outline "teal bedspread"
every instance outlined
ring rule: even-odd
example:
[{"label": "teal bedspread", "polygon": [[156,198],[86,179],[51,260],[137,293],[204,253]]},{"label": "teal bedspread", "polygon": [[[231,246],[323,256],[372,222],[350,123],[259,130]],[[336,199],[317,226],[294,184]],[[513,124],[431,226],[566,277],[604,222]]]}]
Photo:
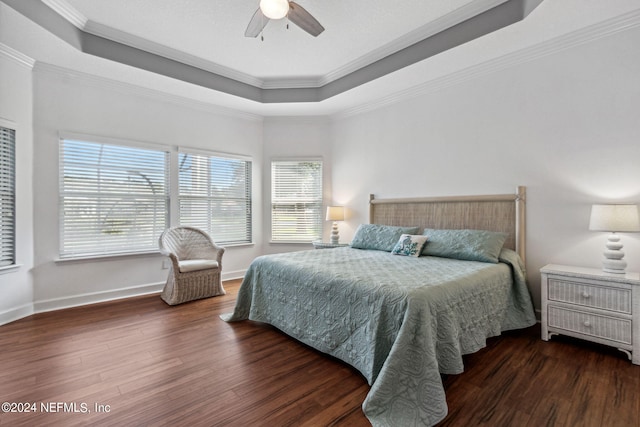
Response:
[{"label": "teal bedspread", "polygon": [[373,426],[433,426],[447,415],[447,406],[440,374],[456,374],[464,371],[462,355],[477,351],[486,345],[486,338],[497,335],[506,330],[529,327],[536,321],[521,261],[515,252],[503,248],[498,264],[424,256],[416,258],[393,255],[387,252],[344,248],[305,251],[258,257],[251,265],[240,288],[234,312],[220,316],[230,322],[249,319],[270,324],[306,344],[340,359],[359,370],[372,387],[363,404],[363,410]]}]

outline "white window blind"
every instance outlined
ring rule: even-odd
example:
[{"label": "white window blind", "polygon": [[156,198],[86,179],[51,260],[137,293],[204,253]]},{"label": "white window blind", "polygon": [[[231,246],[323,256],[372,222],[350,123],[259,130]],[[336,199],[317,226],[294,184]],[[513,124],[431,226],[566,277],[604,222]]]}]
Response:
[{"label": "white window blind", "polygon": [[0,267],[3,267],[15,264],[15,155],[15,130],[3,127],[0,127],[0,209],[1,213],[0,226]]},{"label": "white window blind", "polygon": [[251,161],[184,152],[179,152],[179,206],[180,224],[197,227],[207,232],[217,244],[235,244],[248,243],[252,241],[251,196]]},{"label": "white window blind", "polygon": [[158,237],[168,224],[169,189],[168,182],[168,152],[141,148],[75,140],[62,139],[60,150],[60,198],[61,244],[60,255],[64,258],[111,254],[153,251],[158,249]]},{"label": "white window blind", "polygon": [[286,161],[273,161],[271,166],[272,186],[271,241],[276,242],[311,242],[321,238],[322,230],[322,161],[298,161],[288,160]]}]

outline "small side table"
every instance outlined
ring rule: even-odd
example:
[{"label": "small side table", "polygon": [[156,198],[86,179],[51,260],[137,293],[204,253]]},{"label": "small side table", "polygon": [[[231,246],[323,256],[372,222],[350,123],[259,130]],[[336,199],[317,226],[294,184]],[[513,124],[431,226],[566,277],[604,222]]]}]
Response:
[{"label": "small side table", "polygon": [[319,241],[316,241],[312,242],[314,249],[329,249],[338,247],[342,247],[349,246],[348,243],[336,243],[338,244],[327,242]]},{"label": "small side table", "polygon": [[605,273],[601,270],[561,265],[547,265],[541,269],[542,284],[541,288],[542,298],[541,334],[544,341],[548,341],[552,335],[562,334],[615,347],[627,354],[633,364],[640,365],[640,274],[633,272],[622,274]]}]

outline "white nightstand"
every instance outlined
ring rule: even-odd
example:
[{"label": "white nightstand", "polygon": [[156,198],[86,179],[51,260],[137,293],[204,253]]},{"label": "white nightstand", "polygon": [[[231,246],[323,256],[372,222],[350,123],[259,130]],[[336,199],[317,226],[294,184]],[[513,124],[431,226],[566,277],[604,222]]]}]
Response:
[{"label": "white nightstand", "polygon": [[603,270],[550,264],[541,269],[542,287],[542,326],[541,331],[542,339],[547,342],[553,334],[561,334],[583,339],[615,347],[626,353],[633,364],[640,364],[640,274],[632,272],[621,274],[604,273]]},{"label": "white nightstand", "polygon": [[327,249],[339,247],[343,247],[348,246],[348,243],[334,243],[319,241],[314,241],[312,243],[315,249]]}]

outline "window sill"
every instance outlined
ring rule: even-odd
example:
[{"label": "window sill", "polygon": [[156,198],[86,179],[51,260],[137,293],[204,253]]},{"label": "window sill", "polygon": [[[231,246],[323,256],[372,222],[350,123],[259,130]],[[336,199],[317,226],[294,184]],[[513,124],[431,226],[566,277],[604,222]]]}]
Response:
[{"label": "window sill", "polygon": [[[90,255],[74,257],[60,258],[55,259],[54,262],[63,264],[66,263],[72,263],[110,261],[127,258],[138,257],[159,256],[165,256],[158,250],[153,251],[137,252],[111,254],[97,255]],[[231,244],[227,245],[219,244],[226,249],[229,248],[234,248],[254,246],[254,243],[243,243],[239,244]]]},{"label": "window sill", "polygon": [[14,264],[8,266],[0,267],[0,275],[12,273],[18,270],[22,267],[22,264]]},{"label": "window sill", "polygon": [[230,244],[218,243],[214,241],[216,244],[217,245],[225,248],[226,249],[231,248],[235,248],[250,247],[255,246],[255,243],[252,242],[246,243]]},{"label": "window sill", "polygon": [[60,258],[54,260],[55,263],[63,263],[86,262],[109,261],[125,258],[151,256],[162,255],[158,250],[154,251],[140,252],[122,253],[114,254],[94,255],[80,256],[76,257]]}]

